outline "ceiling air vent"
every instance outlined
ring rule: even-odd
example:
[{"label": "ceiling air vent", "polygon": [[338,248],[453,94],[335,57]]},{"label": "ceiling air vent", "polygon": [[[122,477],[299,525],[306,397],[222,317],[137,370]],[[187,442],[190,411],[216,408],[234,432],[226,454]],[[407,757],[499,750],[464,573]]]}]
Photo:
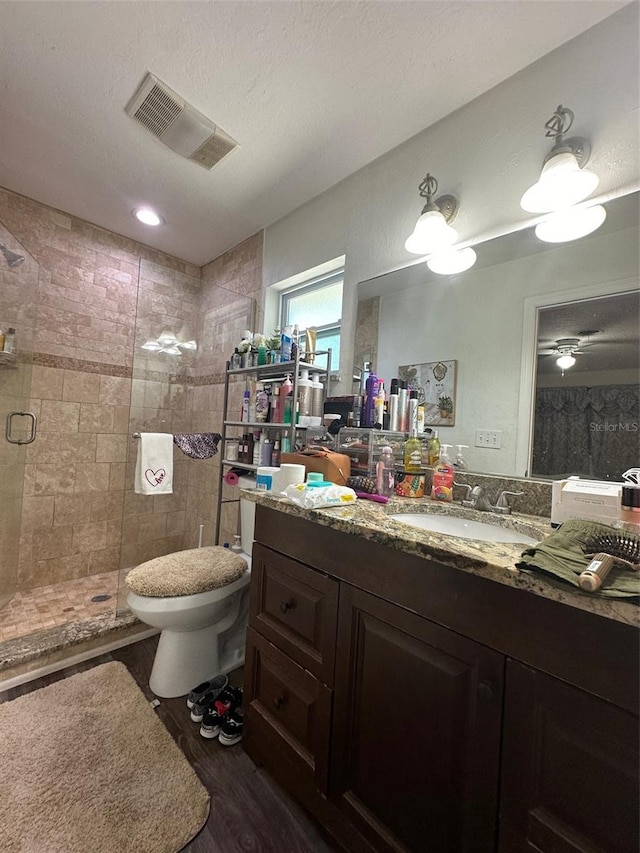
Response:
[{"label": "ceiling air vent", "polygon": [[139,88],[126,107],[126,112],[151,132],[173,151],[186,158],[192,160],[205,168],[210,169],[239,144],[152,74],[148,73]]}]

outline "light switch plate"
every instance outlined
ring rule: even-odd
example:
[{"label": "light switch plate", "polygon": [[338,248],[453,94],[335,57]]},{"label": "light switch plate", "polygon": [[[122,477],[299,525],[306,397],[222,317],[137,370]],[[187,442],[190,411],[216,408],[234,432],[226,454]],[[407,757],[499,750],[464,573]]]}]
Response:
[{"label": "light switch plate", "polygon": [[502,430],[475,430],[475,446],[479,447],[495,449],[500,449],[501,445]]}]

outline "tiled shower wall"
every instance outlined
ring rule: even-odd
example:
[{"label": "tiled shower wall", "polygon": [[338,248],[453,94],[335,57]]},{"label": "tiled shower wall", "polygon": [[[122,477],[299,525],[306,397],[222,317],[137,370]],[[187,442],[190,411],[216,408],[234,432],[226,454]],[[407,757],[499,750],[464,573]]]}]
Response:
[{"label": "tiled shower wall", "polygon": [[[202,288],[199,268],[5,190],[0,190],[0,220],[41,266],[34,346],[31,408],[39,417],[38,441],[27,448],[18,581],[22,590],[131,565],[155,555],[194,546],[198,522],[191,517],[190,508],[205,520],[212,538],[212,504],[218,491],[214,464],[187,459],[175,449],[175,494],[142,498],[132,492],[136,446],[132,431],[220,431],[222,374],[212,369],[216,357],[221,364],[231,351],[238,324],[244,328],[251,315],[251,294],[260,292],[261,235],[244,243],[207,267]],[[182,340],[212,338],[197,353],[171,360],[170,356],[150,358],[139,346],[149,337],[155,337],[168,327]],[[221,323],[216,317],[219,273],[223,279],[220,294]],[[229,297],[236,301],[233,322],[227,323]]]}]

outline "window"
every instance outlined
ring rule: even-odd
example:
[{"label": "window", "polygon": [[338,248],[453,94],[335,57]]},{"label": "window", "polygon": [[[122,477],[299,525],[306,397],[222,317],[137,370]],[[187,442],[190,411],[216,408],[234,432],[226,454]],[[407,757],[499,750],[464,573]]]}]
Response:
[{"label": "window", "polygon": [[[305,332],[308,327],[314,327],[317,331],[316,350],[331,350],[331,368],[333,372],[338,370],[340,358],[340,341],[342,298],[344,271],[343,269],[326,276],[312,280],[283,291],[280,296],[280,318],[281,328],[287,325],[297,325],[300,335],[300,347],[304,348],[306,344]],[[327,356],[319,356],[314,363],[326,369]]]}]

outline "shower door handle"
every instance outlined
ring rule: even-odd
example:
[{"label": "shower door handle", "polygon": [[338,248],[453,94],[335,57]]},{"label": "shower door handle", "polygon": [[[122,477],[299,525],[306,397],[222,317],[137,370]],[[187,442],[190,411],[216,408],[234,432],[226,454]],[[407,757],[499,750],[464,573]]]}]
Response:
[{"label": "shower door handle", "polygon": [[[21,411],[14,411],[7,414],[5,435],[7,441],[14,444],[23,445],[29,444],[35,441],[37,429],[37,418],[35,414],[31,412]],[[26,417],[30,419],[30,433],[28,438],[24,439],[20,439],[12,438],[12,425],[14,417]]]}]

